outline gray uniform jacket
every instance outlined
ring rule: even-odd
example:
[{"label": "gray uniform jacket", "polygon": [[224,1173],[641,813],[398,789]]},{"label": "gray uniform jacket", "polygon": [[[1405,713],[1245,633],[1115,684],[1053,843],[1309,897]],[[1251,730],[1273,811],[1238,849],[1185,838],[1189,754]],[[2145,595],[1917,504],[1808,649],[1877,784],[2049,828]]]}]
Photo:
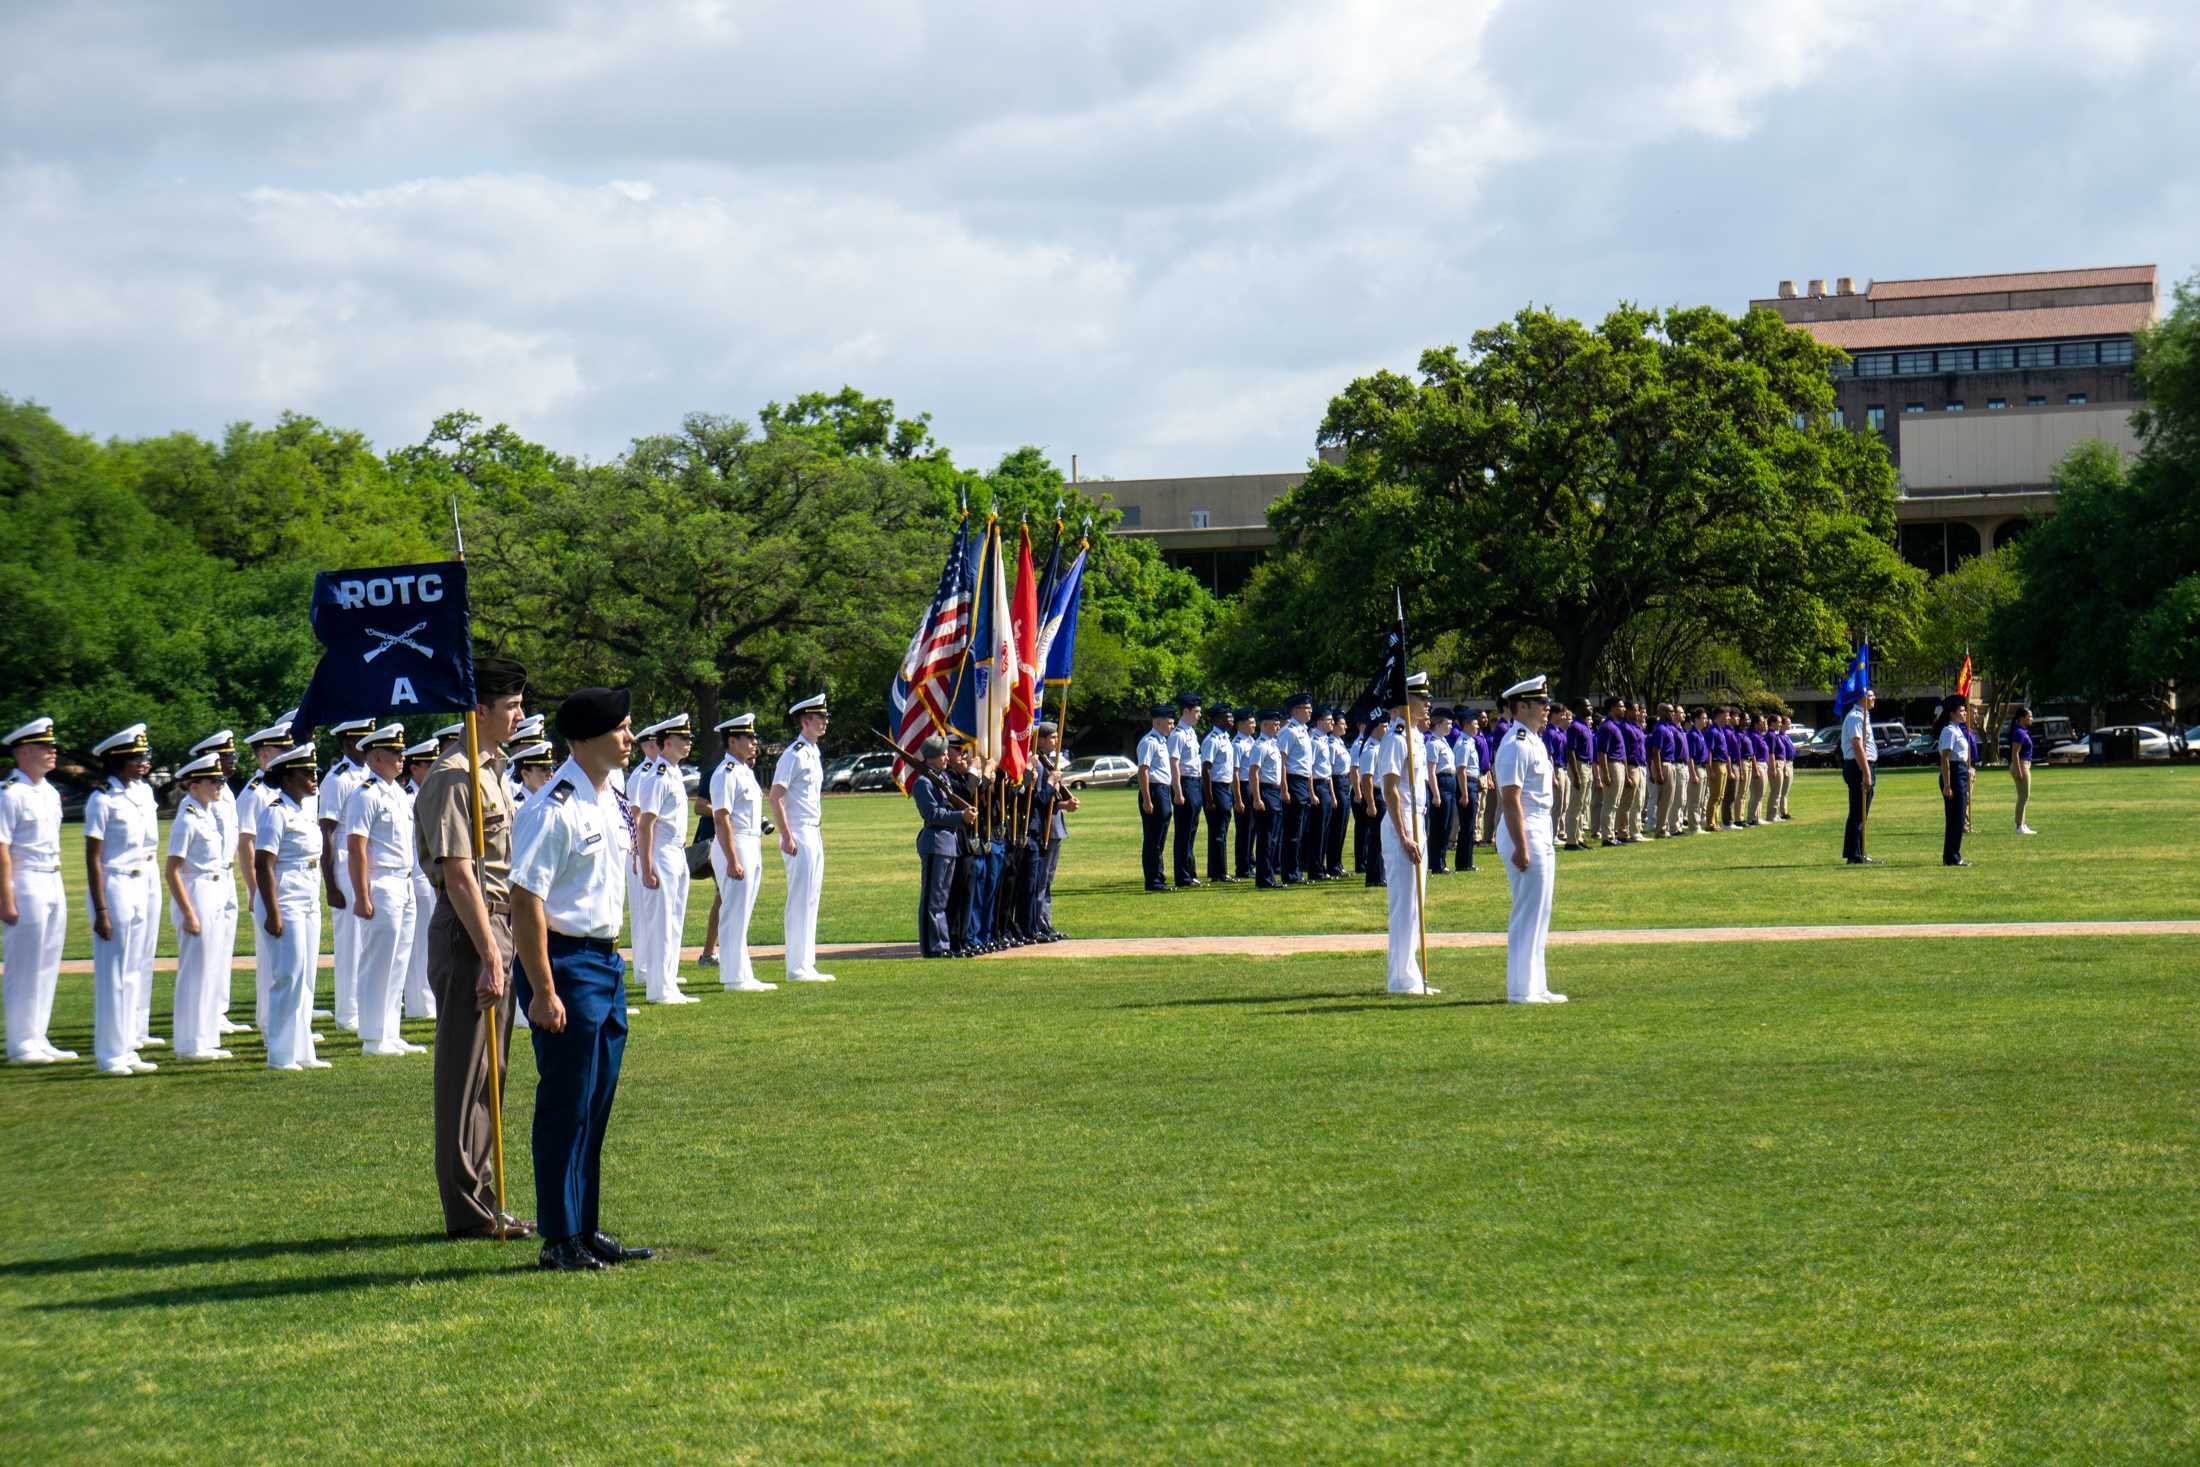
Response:
[{"label": "gray uniform jacket", "polygon": [[956,856],[958,849],[958,839],[964,831],[961,813],[948,799],[938,777],[927,769],[916,774],[910,790],[923,823],[917,835],[917,851],[923,855]]}]

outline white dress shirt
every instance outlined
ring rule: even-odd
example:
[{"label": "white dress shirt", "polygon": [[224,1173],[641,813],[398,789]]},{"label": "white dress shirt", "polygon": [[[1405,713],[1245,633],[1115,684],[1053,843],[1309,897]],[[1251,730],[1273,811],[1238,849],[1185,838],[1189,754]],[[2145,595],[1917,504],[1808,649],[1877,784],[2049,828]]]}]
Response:
[{"label": "white dress shirt", "polygon": [[107,871],[132,870],[149,867],[158,851],[158,811],[143,779],[126,786],[111,777],[105,787],[94,791],[87,800],[84,822],[84,838],[102,840],[102,860]]},{"label": "white dress shirt", "polygon": [[413,804],[398,784],[371,773],[350,795],[339,818],[338,837],[347,850],[350,836],[364,835],[372,877],[383,879],[409,876],[415,865]]},{"label": "white dress shirt", "polygon": [[773,785],[786,791],[785,804],[788,819],[796,828],[815,828],[821,822],[822,760],[817,746],[806,738],[798,738],[782,752],[775,769]]},{"label": "white dress shirt", "polygon": [[34,783],[17,772],[0,789],[0,845],[8,845],[14,870],[49,873],[59,870],[59,838],[62,821],[62,801],[50,778]]},{"label": "white dress shirt", "polygon": [[318,796],[308,794],[301,803],[286,794],[276,791],[262,803],[256,822],[256,850],[272,855],[278,871],[318,867],[321,851]]},{"label": "white dress shirt", "polygon": [[1235,737],[1219,728],[1210,732],[1203,747],[1201,756],[1209,767],[1208,774],[1218,783],[1234,781],[1235,759]]},{"label": "white dress shirt", "polygon": [[1529,732],[1523,725],[1516,725],[1503,740],[1494,758],[1496,784],[1499,789],[1517,785],[1522,791],[1524,821],[1529,827],[1541,822],[1548,824],[1553,801],[1553,769],[1547,748],[1540,736]]},{"label": "white dress shirt", "polygon": [[1425,755],[1418,755],[1413,751],[1403,724],[1395,724],[1386,735],[1377,754],[1374,773],[1380,793],[1386,802],[1389,792],[1382,782],[1389,775],[1397,775],[1401,806],[1409,810],[1426,808],[1428,800],[1427,764]]},{"label": "white dress shirt", "polygon": [[192,876],[224,876],[229,870],[230,854],[226,846],[226,833],[215,811],[187,794],[179,804],[168,838],[167,856],[182,858],[185,871]]},{"label": "white dress shirt", "polygon": [[540,792],[520,813],[515,823],[511,883],[541,898],[550,930],[571,937],[616,939],[624,919],[629,840],[618,796],[608,780],[600,790],[575,760],[569,757]]},{"label": "white dress shirt", "polygon": [[1150,783],[1166,788],[1172,786],[1170,739],[1156,731],[1150,730],[1141,740],[1137,750],[1137,762],[1148,774]]},{"label": "white dress shirt", "polygon": [[763,795],[752,768],[743,761],[727,757],[713,776],[712,810],[728,812],[733,835],[737,838],[761,835]]}]

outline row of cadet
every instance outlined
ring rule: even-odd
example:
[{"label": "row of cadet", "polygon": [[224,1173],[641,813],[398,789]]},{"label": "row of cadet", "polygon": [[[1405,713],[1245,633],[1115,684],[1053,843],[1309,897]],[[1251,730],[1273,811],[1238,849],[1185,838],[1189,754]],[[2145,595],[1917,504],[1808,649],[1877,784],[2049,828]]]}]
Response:
[{"label": "row of cadet", "polygon": [[917,750],[920,764],[907,786],[920,817],[918,930],[920,953],[925,958],[965,957],[1064,938],[1052,919],[1052,891],[1063,839],[1069,834],[1066,814],[1079,808],[1078,799],[1061,784],[1058,725],[1044,719],[1033,726],[1031,758],[1017,777],[974,753],[965,737],[932,735]]},{"label": "row of cadet", "polygon": [[[1270,709],[1215,704],[1211,729],[1200,733],[1206,701],[1194,692],[1151,708],[1152,727],[1135,755],[1144,829],[1142,868],[1147,891],[1243,881],[1266,888],[1342,879],[1348,834],[1356,872],[1372,887],[1384,884],[1379,826],[1383,801],[1371,772],[1384,727],[1379,716],[1359,720],[1300,691]],[[1796,748],[1787,718],[1747,714],[1738,708],[1692,709],[1611,697],[1598,718],[1587,703],[1556,704],[1539,735],[1553,763],[1555,836],[1561,849],[1582,850],[1788,820]],[[1421,842],[1430,872],[1475,871],[1475,849],[1495,843],[1495,753],[1513,724],[1503,713],[1430,706],[1423,733],[1431,825]],[[1206,823],[1206,878],[1200,878],[1197,848],[1202,815]]]},{"label": "row of cadet", "polygon": [[[141,1051],[168,1045],[151,1031],[155,946],[164,911],[177,936],[173,1047],[179,1059],[229,1060],[223,1037],[261,1028],[273,1069],[324,1069],[312,1023],[323,1018],[359,1035],[364,1055],[395,1056],[425,1052],[402,1037],[400,1019],[434,1020],[438,1003],[427,977],[429,924],[438,900],[414,827],[413,802],[429,770],[458,747],[463,723],[411,744],[401,724],[354,719],[331,727],[340,755],[323,778],[310,741],[293,746],[290,713],[245,739],[259,767],[234,789],[239,750],[230,729],[200,740],[174,778],[183,792],[162,853],[145,725],[132,724],[92,748],[104,778],[83,811],[94,977],[93,1061],[101,1073],[126,1077],[158,1069]],[[17,766],[0,788],[0,973],[8,1060],[30,1066],[78,1059],[47,1037],[69,916],[60,865],[61,794],[48,778],[59,759],[53,719],[38,717],[0,739]],[[652,1002],[681,1003],[679,965],[689,883],[688,798],[678,765],[693,744],[684,714],[641,731],[643,758],[630,779],[613,777],[628,826],[635,972]],[[709,860],[718,882],[709,927],[728,991],[770,991],[754,974],[746,936],[761,882],[760,837],[773,831],[752,766],[757,750],[753,713],[721,722],[728,754],[693,800],[716,825]],[[484,762],[504,764],[508,800],[517,810],[560,766],[539,714],[520,719],[509,742]],[[810,962],[788,966],[797,981],[831,981],[815,970],[813,945],[823,850],[815,844],[789,856],[789,937],[805,939]],[[814,737],[789,745],[773,790],[815,828],[823,773]],[[241,915],[252,917],[255,983],[253,1024],[233,1019],[232,962]],[[324,907],[333,926],[334,1010],[312,1008]],[[722,909],[734,915],[716,945]]]}]

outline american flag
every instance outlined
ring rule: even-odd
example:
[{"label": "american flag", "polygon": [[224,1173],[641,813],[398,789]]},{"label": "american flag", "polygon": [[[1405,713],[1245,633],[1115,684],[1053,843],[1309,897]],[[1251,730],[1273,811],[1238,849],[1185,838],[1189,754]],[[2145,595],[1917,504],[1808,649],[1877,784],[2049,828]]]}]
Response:
[{"label": "american flag", "polygon": [[968,650],[973,596],[974,567],[967,515],[959,522],[935,596],[916,629],[889,691],[889,721],[897,751],[891,777],[906,792],[915,773],[917,750],[927,736],[947,729],[954,680]]}]

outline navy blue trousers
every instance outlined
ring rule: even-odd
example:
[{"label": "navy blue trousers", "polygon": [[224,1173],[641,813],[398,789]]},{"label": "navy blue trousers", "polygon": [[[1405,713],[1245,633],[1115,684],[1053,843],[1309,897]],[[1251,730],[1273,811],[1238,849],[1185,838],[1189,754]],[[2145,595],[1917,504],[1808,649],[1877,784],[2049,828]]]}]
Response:
[{"label": "navy blue trousers", "polygon": [[1219,881],[1230,875],[1227,846],[1231,828],[1235,815],[1234,785],[1220,783],[1213,791],[1213,806],[1207,812],[1207,873],[1209,881]]},{"label": "navy blue trousers", "polygon": [[[552,978],[566,1013],[566,1027],[556,1034],[538,1025],[529,1031],[539,1072],[532,1131],[538,1227],[545,1241],[584,1236],[599,1231],[600,1165],[604,1138],[620,1072],[628,1027],[624,961],[610,942],[598,947],[553,933],[547,937]],[[531,1003],[533,992],[522,965],[515,964],[515,996],[523,1006]]]},{"label": "navy blue trousers", "polygon": [[1236,854],[1233,873],[1240,878],[1254,874],[1254,816],[1245,781],[1239,780],[1236,786],[1235,798]]},{"label": "navy blue trousers", "polygon": [[1147,792],[1152,808],[1141,811],[1143,824],[1142,863],[1145,885],[1150,888],[1166,884],[1163,856],[1168,840],[1173,810],[1173,797],[1166,784],[1151,784]]},{"label": "navy blue trousers", "polygon": [[1196,841],[1202,817],[1204,800],[1204,782],[1200,778],[1185,776],[1181,780],[1185,798],[1175,806],[1174,854],[1173,869],[1175,883],[1180,887],[1197,878]]},{"label": "navy blue trousers", "polygon": [[1304,847],[1313,812],[1313,800],[1310,776],[1287,774],[1286,779],[1291,801],[1282,809],[1279,860],[1282,877],[1287,883],[1302,880],[1309,874]]}]

